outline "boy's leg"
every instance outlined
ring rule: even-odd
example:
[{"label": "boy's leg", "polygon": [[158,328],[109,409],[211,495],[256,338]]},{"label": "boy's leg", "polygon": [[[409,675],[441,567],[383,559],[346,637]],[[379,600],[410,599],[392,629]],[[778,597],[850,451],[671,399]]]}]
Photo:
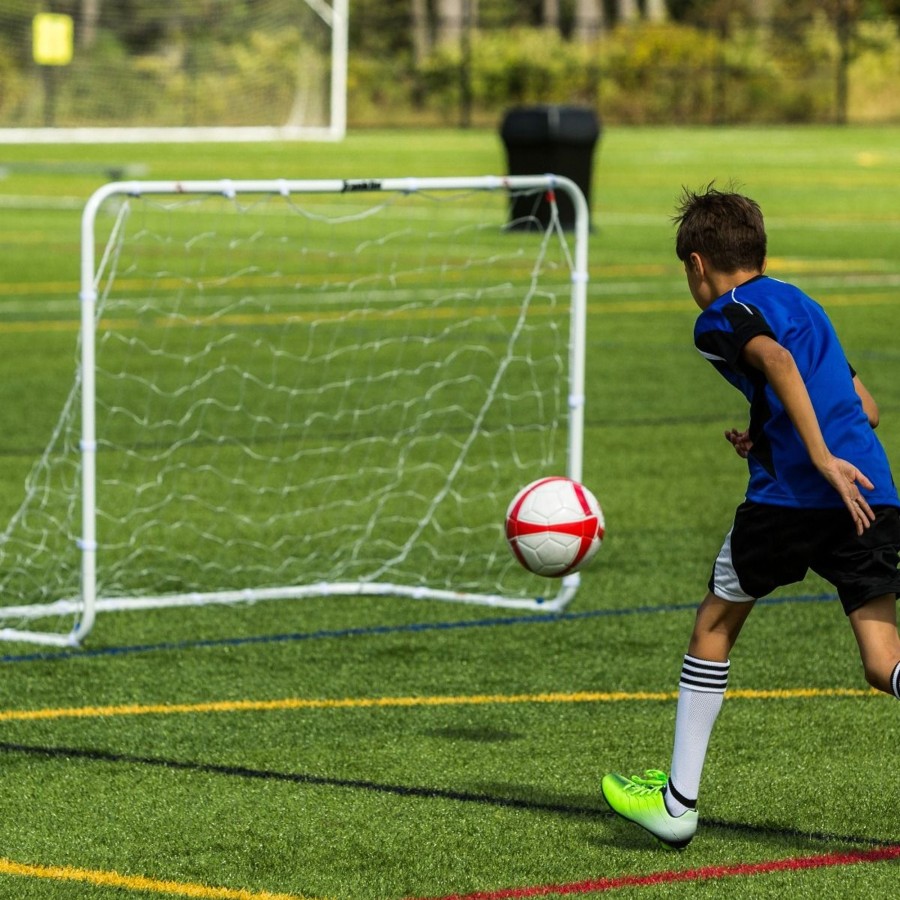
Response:
[{"label": "boy's leg", "polygon": [[614,773],[603,777],[601,787],[604,797],[615,812],[643,827],[670,847],[683,848],[691,841],[697,826],[696,799],[709,739],[724,698],[729,664],[728,656],[754,603],[728,601],[709,593],[699,607],[687,655],[684,660],[680,683],[671,776],[667,779],[664,773],[649,770],[644,777],[625,778]]},{"label": "boy's leg", "polygon": [[725,600],[709,592],[699,607],[687,654],[684,659],[680,682],[671,768],[665,798],[666,809],[674,816],[696,807],[701,776],[710,737],[723,702],[727,684],[730,653],[747,618],[754,605],[754,601],[737,602]]},{"label": "boy's leg", "polygon": [[865,604],[849,614],[849,619],[857,641],[867,680],[873,687],[900,699],[900,635],[897,627],[896,594],[887,594]]}]

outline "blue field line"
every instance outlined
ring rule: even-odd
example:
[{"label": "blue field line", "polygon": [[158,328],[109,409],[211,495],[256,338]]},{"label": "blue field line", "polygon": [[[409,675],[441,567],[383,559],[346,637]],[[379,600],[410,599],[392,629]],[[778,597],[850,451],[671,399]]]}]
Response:
[{"label": "blue field line", "polygon": [[[678,612],[697,609],[696,602],[668,605],[644,606],[571,612],[546,613],[443,622],[372,626],[246,637],[171,642],[90,649],[75,649],[51,652],[44,651],[0,656],[0,663],[18,663],[67,660],[129,655],[154,652],[296,642],[311,640],[457,630],[465,629],[567,622],[587,619]],[[836,600],[835,594],[820,594],[767,598],[757,602],[762,605],[782,605],[798,603],[816,603]]]}]

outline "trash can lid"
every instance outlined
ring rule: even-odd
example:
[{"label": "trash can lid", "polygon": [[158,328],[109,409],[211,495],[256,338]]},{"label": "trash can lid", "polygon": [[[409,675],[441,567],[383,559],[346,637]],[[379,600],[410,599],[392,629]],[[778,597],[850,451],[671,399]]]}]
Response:
[{"label": "trash can lid", "polygon": [[588,107],[561,105],[517,106],[507,111],[501,126],[501,137],[505,142],[518,144],[555,142],[574,143],[593,143],[599,137],[600,127],[598,118],[594,110]]}]

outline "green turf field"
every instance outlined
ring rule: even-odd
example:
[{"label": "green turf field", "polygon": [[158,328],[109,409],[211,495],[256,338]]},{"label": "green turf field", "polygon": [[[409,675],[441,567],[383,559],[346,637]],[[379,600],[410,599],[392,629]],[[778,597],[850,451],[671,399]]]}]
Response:
[{"label": "green turf field", "polygon": [[[350,598],[101,615],[84,649],[72,651],[0,644],[0,897],[12,900],[191,897],[233,900],[579,896],[771,898],[888,898],[900,886],[900,783],[896,777],[897,702],[867,691],[849,629],[828,585],[812,578],[758,606],[733,654],[729,696],[714,734],[701,797],[701,831],[685,854],[671,854],[612,818],[597,791],[602,772],[668,766],[678,677],[695,604],[744,486],[744,469],[721,434],[747,418],[743,400],[692,350],[693,307],[672,249],[671,213],[681,187],[734,180],[767,212],[771,274],[798,283],[828,307],[854,365],[881,405],[880,436],[900,466],[900,129],[611,129],[600,142],[594,186],[589,291],[585,479],[604,507],[609,535],[573,603],[558,616],[392,598]],[[494,132],[354,133],[339,145],[0,147],[0,395],[5,420],[0,445],[0,507],[6,516],[18,507],[23,479],[49,439],[72,380],[76,335],[80,209],[93,190],[110,178],[319,178],[503,174],[506,160]],[[510,463],[510,496],[520,475]]]}]

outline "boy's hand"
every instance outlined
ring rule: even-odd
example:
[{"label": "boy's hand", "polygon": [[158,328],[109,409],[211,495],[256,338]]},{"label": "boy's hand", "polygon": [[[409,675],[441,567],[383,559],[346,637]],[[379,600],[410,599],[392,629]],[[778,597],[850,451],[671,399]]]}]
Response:
[{"label": "boy's hand", "polygon": [[741,458],[746,459],[753,445],[749,437],[749,431],[739,431],[733,428],[724,433],[725,438],[733,445],[736,452]]},{"label": "boy's hand", "polygon": [[875,519],[875,515],[867,501],[860,491],[858,485],[870,490],[875,487],[865,475],[849,462],[837,457],[831,457],[829,461],[819,469],[821,473],[838,492],[853,518],[858,535],[862,535]]}]

